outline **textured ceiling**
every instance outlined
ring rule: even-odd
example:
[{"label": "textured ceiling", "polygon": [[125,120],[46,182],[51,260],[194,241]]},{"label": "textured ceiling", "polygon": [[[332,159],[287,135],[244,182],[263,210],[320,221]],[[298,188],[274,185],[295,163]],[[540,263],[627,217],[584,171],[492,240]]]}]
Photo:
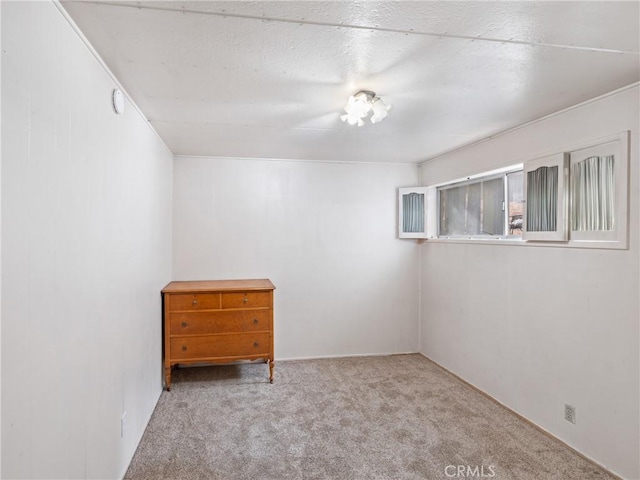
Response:
[{"label": "textured ceiling", "polygon": [[[638,2],[395,2],[301,1],[223,2],[201,1],[179,2],[62,2],[63,6],[175,154],[216,156],[405,163],[416,163],[640,80],[640,11]],[[373,90],[394,107],[383,122],[355,128],[338,119],[349,95],[361,89]]]}]

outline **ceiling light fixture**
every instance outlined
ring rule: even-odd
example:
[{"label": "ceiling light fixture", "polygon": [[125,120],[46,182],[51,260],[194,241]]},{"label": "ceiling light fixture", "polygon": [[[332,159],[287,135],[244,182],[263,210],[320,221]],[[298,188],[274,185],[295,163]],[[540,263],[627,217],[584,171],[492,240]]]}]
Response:
[{"label": "ceiling light fixture", "polygon": [[373,113],[370,119],[373,124],[382,121],[386,116],[392,105],[385,105],[381,98],[371,91],[362,90],[349,97],[348,103],[345,107],[346,114],[340,116],[341,120],[352,125],[364,126],[364,120],[371,111]]}]

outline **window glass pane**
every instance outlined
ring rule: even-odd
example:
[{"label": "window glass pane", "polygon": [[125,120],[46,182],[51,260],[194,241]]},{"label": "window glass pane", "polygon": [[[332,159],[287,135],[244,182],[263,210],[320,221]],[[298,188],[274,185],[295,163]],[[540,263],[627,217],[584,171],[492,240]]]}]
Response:
[{"label": "window glass pane", "polygon": [[424,194],[414,193],[410,193],[402,196],[403,208],[403,232],[408,233],[420,233],[424,232]]},{"label": "window glass pane", "polygon": [[524,198],[523,177],[523,171],[519,171],[507,174],[508,216],[508,221],[509,235],[522,235]]},{"label": "window glass pane", "polygon": [[456,187],[450,188],[440,191],[440,234],[448,236],[461,235],[469,234],[470,227],[468,226],[469,218],[469,213],[466,208],[470,204],[479,204],[479,198],[474,201],[473,195],[473,191],[469,192],[469,184]]},{"label": "window glass pane", "polygon": [[491,235],[496,235],[500,236],[504,235],[504,180],[502,176],[494,179],[482,182],[482,228],[481,233]]},{"label": "window glass pane", "polygon": [[460,232],[464,230],[464,193],[461,187],[456,187],[440,191],[440,210],[439,235],[451,236],[456,232]]},{"label": "window glass pane", "polygon": [[439,190],[440,211],[439,228],[439,235],[446,236],[504,235],[504,181],[503,177],[471,183]]},{"label": "window glass pane", "polygon": [[571,170],[572,215],[571,222],[573,231],[609,231],[614,229],[614,203],[615,199],[614,170],[614,156],[594,156],[573,164]]},{"label": "window glass pane", "polygon": [[551,167],[541,167],[533,171],[527,172],[527,230],[531,232],[540,231],[557,231],[557,217],[558,177],[558,166]]},{"label": "window glass pane", "polygon": [[465,222],[463,234],[468,235],[476,235],[481,233],[481,184],[479,183],[475,183],[466,186],[466,190],[465,205],[466,209],[464,217]]}]

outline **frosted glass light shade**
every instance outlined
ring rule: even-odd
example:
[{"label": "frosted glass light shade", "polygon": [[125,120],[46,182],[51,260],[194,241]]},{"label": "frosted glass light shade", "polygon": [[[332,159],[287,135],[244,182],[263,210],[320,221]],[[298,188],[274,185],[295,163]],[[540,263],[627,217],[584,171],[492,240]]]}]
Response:
[{"label": "frosted glass light shade", "polygon": [[371,122],[375,124],[379,122],[385,118],[391,106],[385,105],[381,98],[377,96],[374,92],[368,91],[361,91],[349,97],[348,102],[344,109],[346,113],[340,116],[341,120],[352,125],[364,126],[364,120],[370,112],[374,112],[371,117]]},{"label": "frosted glass light shade", "polygon": [[375,124],[383,120],[387,115],[392,105],[386,106],[380,97],[376,97],[373,102],[371,107],[373,114],[371,118],[371,122]]}]

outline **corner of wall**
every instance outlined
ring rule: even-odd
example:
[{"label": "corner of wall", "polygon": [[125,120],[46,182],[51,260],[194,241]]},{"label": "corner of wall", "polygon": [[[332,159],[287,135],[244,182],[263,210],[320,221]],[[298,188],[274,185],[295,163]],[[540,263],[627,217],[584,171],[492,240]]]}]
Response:
[{"label": "corner of wall", "polygon": [[[1,197],[2,199],[1,190],[2,152],[2,137],[1,133],[2,129],[2,115],[0,114],[0,478],[2,478],[2,437],[1,433],[2,417],[2,404],[1,400],[2,396],[2,374],[1,376],[2,368],[2,299],[2,257],[1,253],[2,249],[2,238]],[[2,29],[2,2],[0,2],[0,52],[2,52],[2,37],[1,33]],[[0,88],[2,84],[2,63],[0,59]],[[2,111],[2,102],[1,87],[0,90],[0,112]]]}]

